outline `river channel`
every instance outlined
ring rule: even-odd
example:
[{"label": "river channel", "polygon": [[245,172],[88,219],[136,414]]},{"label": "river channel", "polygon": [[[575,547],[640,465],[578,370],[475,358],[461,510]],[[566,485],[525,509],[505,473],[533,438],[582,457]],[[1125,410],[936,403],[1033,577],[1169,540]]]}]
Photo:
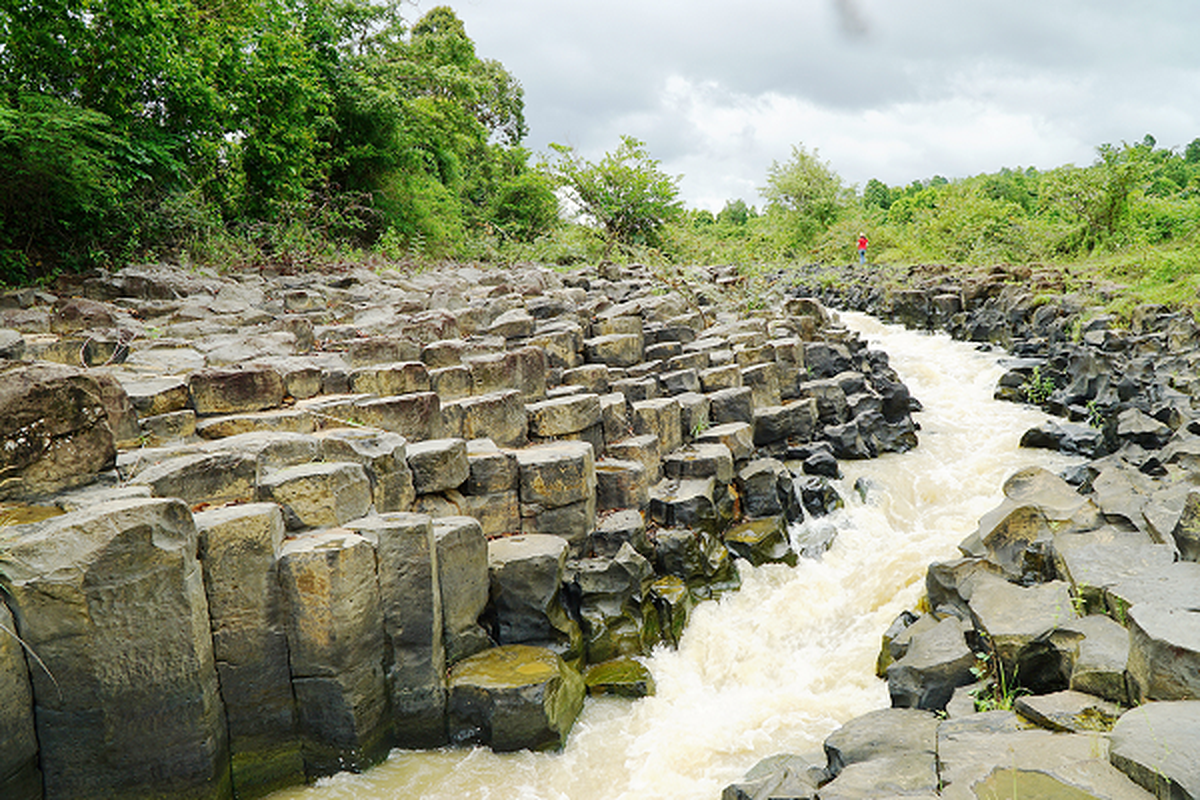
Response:
[{"label": "river channel", "polygon": [[[983,353],[943,335],[912,332],[858,314],[842,314],[844,322],[885,352],[924,410],[914,416],[921,426],[917,450],[871,461],[842,463],[844,478],[837,483],[847,507],[818,523],[838,528],[833,548],[819,560],[802,560],[799,566],[742,567],[742,591],[698,607],[678,650],[659,649],[647,661],[657,683],[657,695],[639,701],[589,700],[563,752],[496,755],[486,750],[394,751],[385,763],[362,774],[339,774],[310,787],[278,793],[272,800],[407,800],[411,798],[469,800],[711,800],[761,758],[779,752],[816,753],[827,734],[850,718],[889,704],[885,683],[873,677],[881,634],[896,616],[919,599],[928,563],[955,557],[957,543],[974,530],[980,516],[1000,502],[1002,481],[1019,468],[1037,464],[1056,471],[1069,463],[1063,456],[1017,448],[1021,432],[1045,419],[1037,410],[990,399],[1001,369],[997,353]],[[864,503],[852,488],[860,476],[872,486]]]}]

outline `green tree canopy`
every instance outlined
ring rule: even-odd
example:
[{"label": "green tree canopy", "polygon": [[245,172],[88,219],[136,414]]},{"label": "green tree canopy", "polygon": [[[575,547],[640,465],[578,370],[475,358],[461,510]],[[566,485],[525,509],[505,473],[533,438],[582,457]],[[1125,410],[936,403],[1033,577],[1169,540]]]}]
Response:
[{"label": "green tree canopy", "polygon": [[603,230],[606,242],[605,256],[618,244],[656,243],[659,229],[666,223],[680,217],[683,207],[679,194],[678,183],[682,176],[670,176],[662,171],[658,162],[649,155],[645,143],[625,134],[616,150],[606,153],[599,162],[593,163],[582,158],[572,147],[556,144],[551,145],[557,157],[549,168],[557,183],[584,215]]}]

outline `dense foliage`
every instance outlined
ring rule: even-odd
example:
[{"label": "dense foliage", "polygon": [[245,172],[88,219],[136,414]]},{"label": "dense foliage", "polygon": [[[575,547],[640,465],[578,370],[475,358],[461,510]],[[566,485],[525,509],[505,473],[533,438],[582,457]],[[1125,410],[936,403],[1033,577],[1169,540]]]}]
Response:
[{"label": "dense foliage", "polygon": [[[521,145],[527,133],[522,85],[499,62],[480,57],[461,21],[449,7],[437,6],[410,24],[399,0],[8,0],[0,6],[0,282],[19,283],[71,269],[162,257],[223,266],[268,263],[292,265],[379,253],[388,258],[439,257],[572,263],[615,256],[665,264],[730,263],[753,269],[766,264],[852,261],[857,234],[870,236],[869,258],[876,262],[984,265],[1000,262],[1103,263],[1108,279],[1145,284],[1147,300],[1195,300],[1194,267],[1200,256],[1200,138],[1181,148],[1160,147],[1154,139],[1098,147],[1093,164],[1045,169],[1017,168],[952,180],[938,176],[897,187],[872,179],[863,187],[848,186],[826,161],[800,143],[766,172],[760,208],[732,198],[719,213],[685,209],[679,199],[680,177],[666,174],[645,143],[627,135],[597,162],[564,145],[537,159]],[[578,219],[567,225],[560,218],[560,196]]]},{"label": "dense foliage", "polygon": [[460,20],[447,6],[433,8],[408,30],[398,0],[12,0],[0,7],[0,280],[19,281],[60,269],[182,251],[193,257],[288,258],[342,242],[449,253],[477,229],[500,230],[505,237],[533,238],[557,220],[550,182],[527,166],[522,86],[497,62],[479,58]]},{"label": "dense foliage", "polygon": [[552,144],[558,159],[550,166],[553,177],[586,219],[603,230],[605,243],[604,256],[608,256],[616,244],[658,246],[661,227],[681,216],[682,204],[678,199],[678,178],[662,173],[658,162],[649,155],[644,142],[624,135],[617,149],[606,154],[599,162],[593,163],[581,157],[572,147]]}]

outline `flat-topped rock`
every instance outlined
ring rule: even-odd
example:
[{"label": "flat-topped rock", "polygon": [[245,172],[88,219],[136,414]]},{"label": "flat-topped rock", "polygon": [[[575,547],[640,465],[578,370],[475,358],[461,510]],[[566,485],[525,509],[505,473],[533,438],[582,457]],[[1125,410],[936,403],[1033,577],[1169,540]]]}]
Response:
[{"label": "flat-topped rock", "polygon": [[523,645],[509,645],[486,650],[459,663],[450,672],[447,710],[450,739],[455,744],[484,744],[499,752],[526,749],[561,749],[582,707],[585,690],[582,677],[551,650]]}]

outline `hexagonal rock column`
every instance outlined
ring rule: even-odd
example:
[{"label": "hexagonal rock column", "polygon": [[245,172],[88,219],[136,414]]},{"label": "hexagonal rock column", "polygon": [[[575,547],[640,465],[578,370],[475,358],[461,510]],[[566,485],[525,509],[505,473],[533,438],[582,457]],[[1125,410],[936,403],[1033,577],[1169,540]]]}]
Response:
[{"label": "hexagonal rock column", "polygon": [[371,483],[373,504],[379,513],[405,511],[410,508],[415,496],[413,477],[406,460],[407,439],[398,434],[367,428],[336,428],[318,433],[322,460],[334,462],[354,462],[362,465]]},{"label": "hexagonal rock column", "polygon": [[299,535],[284,544],[279,561],[280,580],[286,600],[286,621],[292,679],[304,744],[305,768],[310,779],[345,769],[363,769],[386,756],[392,728],[384,669],[385,651],[383,622],[374,548],[365,537],[341,528]]},{"label": "hexagonal rock column", "polygon": [[259,499],[278,503],[282,509],[286,525],[289,530],[335,526],[367,514],[371,503],[370,483],[362,466],[356,463],[340,462],[316,462],[290,467],[271,473],[259,483]]},{"label": "hexagonal rock column", "polygon": [[351,421],[404,435],[409,441],[419,441],[442,436],[442,419],[440,397],[431,391],[387,397],[357,399],[347,414]]},{"label": "hexagonal rock column", "polygon": [[654,574],[652,565],[626,542],[614,557],[598,557],[569,562],[567,566],[567,583],[574,587],[572,592],[578,599],[578,614],[583,626],[587,663],[598,663],[623,655],[643,655],[652,642],[645,640],[642,603]]},{"label": "hexagonal rock column", "polygon": [[509,389],[460,400],[455,403],[462,411],[462,417],[460,433],[465,439],[488,437],[501,447],[521,447],[525,445],[529,431],[525,405],[519,390]]},{"label": "hexagonal rock column", "polygon": [[42,778],[38,763],[38,748],[34,724],[32,691],[23,647],[11,633],[16,631],[16,625],[8,608],[0,601],[0,796],[14,800],[41,800],[43,795]]},{"label": "hexagonal rock column", "polygon": [[595,465],[597,481],[596,504],[597,510],[602,511],[616,509],[644,509],[649,503],[649,488],[645,468],[640,462],[611,459],[600,459]]},{"label": "hexagonal rock column", "polygon": [[1200,797],[1200,700],[1149,703],[1129,710],[1119,718],[1111,733],[1110,762],[1137,783],[1156,796],[1192,800]]},{"label": "hexagonal rock column", "polygon": [[466,481],[470,474],[466,441],[460,438],[450,438],[417,442],[409,446],[407,457],[409,468],[413,471],[414,487],[417,495],[444,491],[456,488]]},{"label": "hexagonal rock column", "polygon": [[631,409],[634,430],[639,435],[655,435],[658,439],[661,452],[665,454],[672,452],[683,444],[680,408],[678,401],[673,398],[658,398],[634,402]]},{"label": "hexagonal rock column", "polygon": [[258,411],[279,407],[284,397],[283,381],[279,373],[271,367],[250,365],[242,368],[201,370],[192,374],[189,379],[189,390],[193,407],[198,415],[231,414]]},{"label": "hexagonal rock column", "polygon": [[211,510],[195,515],[199,551],[212,629],[214,655],[227,715],[235,792],[242,796],[256,796],[304,781],[304,766],[289,669],[287,639],[283,621],[283,600],[276,565],[284,534],[283,516],[275,504],[258,503]]},{"label": "hexagonal rock column", "polygon": [[569,542],[573,553],[580,554],[595,523],[596,481],[594,457],[591,443],[563,441],[528,448],[516,452],[519,466],[519,488],[523,532],[559,535]]},{"label": "hexagonal rock column", "polygon": [[38,523],[0,529],[0,549],[7,551],[2,584],[18,623],[17,632],[46,665],[31,671],[41,765],[47,797],[176,796],[194,798],[224,798],[230,796],[228,741],[213,654],[209,619],[191,512],[179,499],[138,499],[112,501]]},{"label": "hexagonal rock column", "polygon": [[178,497],[190,504],[208,503],[245,502],[253,499],[258,468],[257,459],[247,454],[231,452],[212,452],[187,454],[152,465],[138,473],[131,481],[131,485],[148,485],[157,497]]},{"label": "hexagonal rock column", "polygon": [[502,752],[523,749],[558,749],[564,745],[569,731],[582,707],[585,690],[582,677],[551,650],[523,645],[509,645],[484,651],[456,665],[449,676],[448,725],[451,741],[458,745],[480,743]]},{"label": "hexagonal rock column", "polygon": [[530,435],[541,439],[560,437],[589,441],[595,445],[597,440],[603,445],[603,433],[600,397],[596,394],[585,393],[546,400],[526,406]]},{"label": "hexagonal rock column", "polygon": [[447,665],[492,646],[493,642],[478,622],[487,605],[489,594],[488,545],[478,521],[471,517],[443,517],[433,520],[439,586],[443,612],[443,638]]},{"label": "hexagonal rock column", "polygon": [[491,612],[493,616],[495,640],[501,645],[524,643],[550,647],[571,661],[581,655],[581,634],[578,624],[569,617],[562,603],[561,590],[568,549],[567,542],[559,536],[531,534],[493,540],[488,543],[488,556]]},{"label": "hexagonal rock column", "polygon": [[354,524],[353,528],[376,544],[379,582],[385,632],[388,643],[387,675],[397,745],[412,748],[437,747],[445,742],[445,658],[442,604],[433,523],[427,515],[397,513],[370,517]]},{"label": "hexagonal rock column", "polygon": [[95,379],[75,369],[56,365],[10,366],[0,372],[0,498],[55,491],[88,482],[96,473],[112,467],[116,454],[114,436],[107,419],[100,386]]},{"label": "hexagonal rock column", "polygon": [[970,685],[975,679],[970,670],[975,664],[975,656],[966,643],[962,621],[950,615],[930,629],[913,635],[904,656],[887,668],[888,687],[893,707],[932,710],[944,710],[956,687]]},{"label": "hexagonal rock column", "polygon": [[1135,704],[1151,700],[1192,700],[1200,698],[1200,612],[1150,603],[1138,603],[1129,608],[1129,657],[1127,668],[1131,698]]}]

